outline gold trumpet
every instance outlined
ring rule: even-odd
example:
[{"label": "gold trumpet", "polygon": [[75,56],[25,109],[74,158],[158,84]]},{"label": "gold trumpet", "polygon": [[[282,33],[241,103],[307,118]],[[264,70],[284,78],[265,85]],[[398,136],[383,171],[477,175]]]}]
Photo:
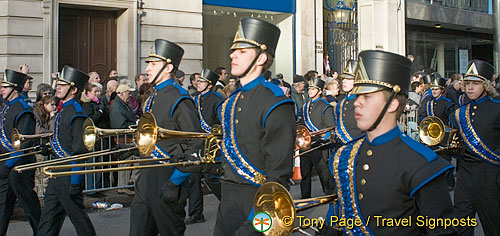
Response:
[{"label": "gold trumpet", "polygon": [[56,177],[81,174],[99,173],[161,167],[183,167],[197,165],[212,164],[216,163],[215,160],[216,154],[220,149],[220,145],[222,134],[220,126],[216,126],[212,127],[212,133],[188,132],[165,129],[157,126],[156,120],[153,114],[148,112],[143,114],[140,119],[136,133],[136,146],[127,151],[138,149],[140,154],[149,157],[155,148],[156,142],[161,140],[176,139],[205,139],[205,156],[195,161],[188,161],[173,163],[157,163],[146,165],[123,167],[116,167],[101,169],[74,171],[60,171],[75,167],[81,167],[85,168],[90,167],[126,164],[135,164],[147,162],[152,162],[167,161],[171,158],[160,158],[156,159],[150,158],[146,159],[117,161],[90,163],[59,165],[46,165],[42,170],[43,173],[51,177]]},{"label": "gold trumpet", "polygon": [[97,139],[110,136],[117,135],[121,135],[134,134],[136,131],[136,129],[129,128],[127,129],[105,129],[97,128],[91,118],[87,118],[84,122],[83,129],[83,136],[84,144],[88,151],[92,151],[94,147]]},{"label": "gold trumpet", "polygon": [[300,227],[295,228],[294,224],[297,213],[314,207],[335,202],[337,199],[337,194],[328,195],[320,197],[298,200],[293,200],[290,194],[281,184],[274,182],[267,182],[260,187],[257,191],[254,198],[254,208],[255,212],[265,212],[271,217],[272,225],[270,229],[263,234],[266,235],[281,235],[289,235],[296,231],[300,231]]},{"label": "gold trumpet", "polygon": [[48,138],[52,136],[52,133],[46,133],[31,135],[26,135],[20,134],[18,130],[14,127],[11,133],[11,138],[12,144],[15,150],[11,152],[0,154],[0,158],[1,158],[12,155],[12,154],[20,152],[27,152],[23,154],[13,157],[5,158],[0,160],[1,161],[6,161],[10,159],[18,158],[31,155],[37,154],[41,152],[40,150],[36,151],[34,150],[40,149],[42,145],[39,145],[22,149],[20,149],[20,147],[23,142],[44,138]]}]

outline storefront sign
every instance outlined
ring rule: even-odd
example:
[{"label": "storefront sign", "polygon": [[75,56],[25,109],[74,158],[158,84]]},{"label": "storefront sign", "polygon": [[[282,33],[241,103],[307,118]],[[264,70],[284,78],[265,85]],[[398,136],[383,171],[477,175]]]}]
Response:
[{"label": "storefront sign", "polygon": [[265,0],[203,0],[203,4],[219,6],[239,8],[260,10],[277,12],[290,13],[295,13],[296,0],[271,0],[273,1]]}]

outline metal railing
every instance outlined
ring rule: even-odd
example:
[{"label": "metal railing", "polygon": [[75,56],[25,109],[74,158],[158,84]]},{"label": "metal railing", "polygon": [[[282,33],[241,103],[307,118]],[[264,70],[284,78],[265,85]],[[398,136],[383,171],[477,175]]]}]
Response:
[{"label": "metal railing", "polygon": [[[116,172],[102,173],[86,174],[84,177],[84,193],[90,193],[125,188],[129,188],[135,186],[129,180],[135,181],[134,175],[138,175],[137,171],[131,171],[129,175],[126,171],[122,173]],[[117,135],[99,139],[96,143],[93,152],[116,147],[121,144],[131,144],[135,138],[131,135]],[[36,170],[35,188],[39,197],[43,197],[45,192],[45,188],[49,179],[42,173],[40,168]],[[123,153],[116,155],[106,155],[90,158],[85,162],[90,163],[105,162],[120,159]],[[53,159],[52,155],[49,157],[37,155],[37,161],[45,159]],[[93,169],[109,168],[112,166],[101,166],[90,168]],[[47,143],[47,139],[40,140],[40,143]],[[127,158],[136,158],[133,155]],[[124,180],[120,180],[120,178],[128,178]]]}]

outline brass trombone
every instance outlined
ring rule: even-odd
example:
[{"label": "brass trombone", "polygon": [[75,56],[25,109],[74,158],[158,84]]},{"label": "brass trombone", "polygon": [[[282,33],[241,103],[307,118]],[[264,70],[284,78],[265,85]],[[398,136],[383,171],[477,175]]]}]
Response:
[{"label": "brass trombone", "polygon": [[296,128],[296,150],[300,150],[304,152],[302,152],[293,156],[293,158],[299,157],[300,156],[311,152],[321,148],[325,146],[328,146],[335,142],[332,141],[333,137],[332,135],[330,138],[330,142],[327,142],[312,148],[311,147],[313,143],[311,138],[330,132],[335,129],[335,127],[331,127],[312,132],[311,132],[303,125],[298,125]]},{"label": "brass trombone", "polygon": [[[41,152],[42,151],[38,149],[41,149],[42,145],[39,145],[22,149],[20,149],[21,144],[26,141],[30,141],[36,139],[44,138],[48,138],[52,136],[52,133],[46,133],[31,135],[26,135],[20,134],[18,130],[14,127],[11,133],[11,138],[12,144],[15,150],[11,152],[0,154],[1,161],[5,161],[16,158],[37,154]],[[26,152],[26,153],[14,157],[4,158],[2,157],[4,157],[9,156],[13,154],[20,152]]]},{"label": "brass trombone", "polygon": [[[267,182],[260,187],[257,191],[254,198],[254,208],[255,212],[265,212],[271,217],[272,225],[270,229],[262,234],[267,235],[281,235],[289,235],[296,231],[300,231],[301,227],[294,227],[295,218],[297,213],[314,207],[335,202],[337,199],[337,194],[328,195],[320,197],[298,200],[293,200],[290,194],[281,184],[274,182]],[[290,220],[286,222],[283,222],[285,218]]]},{"label": "brass trombone", "polygon": [[161,167],[183,167],[197,165],[212,164],[216,163],[215,160],[216,154],[220,149],[220,145],[222,134],[220,126],[216,126],[212,127],[212,133],[188,132],[171,130],[158,127],[153,114],[148,112],[143,114],[140,119],[136,133],[136,146],[127,151],[135,150],[137,148],[142,156],[150,156],[154,149],[156,144],[159,140],[178,139],[205,139],[205,156],[200,158],[200,160],[171,163],[157,163],[146,165],[123,167],[116,167],[101,169],[74,171],[60,171],[75,167],[84,167],[82,168],[101,166],[125,164],[134,164],[139,163],[164,161],[169,160],[169,158],[129,160],[91,163],[60,165],[45,165],[41,172],[51,177],[56,177],[80,174],[101,173],[108,172],[150,168]]},{"label": "brass trombone", "polygon": [[134,134],[136,131],[136,129],[129,128],[127,129],[103,129],[96,127],[92,119],[91,118],[87,118],[84,122],[83,129],[83,136],[84,144],[88,151],[92,151],[94,147],[97,139],[110,136],[117,135],[121,135]]}]

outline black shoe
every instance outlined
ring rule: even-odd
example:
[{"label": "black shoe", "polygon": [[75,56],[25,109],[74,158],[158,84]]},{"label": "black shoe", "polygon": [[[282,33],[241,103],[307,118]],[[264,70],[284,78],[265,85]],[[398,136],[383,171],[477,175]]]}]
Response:
[{"label": "black shoe", "polygon": [[191,216],[187,219],[185,220],[185,224],[188,225],[192,224],[205,222],[205,219],[203,215],[198,215],[200,216]]}]

